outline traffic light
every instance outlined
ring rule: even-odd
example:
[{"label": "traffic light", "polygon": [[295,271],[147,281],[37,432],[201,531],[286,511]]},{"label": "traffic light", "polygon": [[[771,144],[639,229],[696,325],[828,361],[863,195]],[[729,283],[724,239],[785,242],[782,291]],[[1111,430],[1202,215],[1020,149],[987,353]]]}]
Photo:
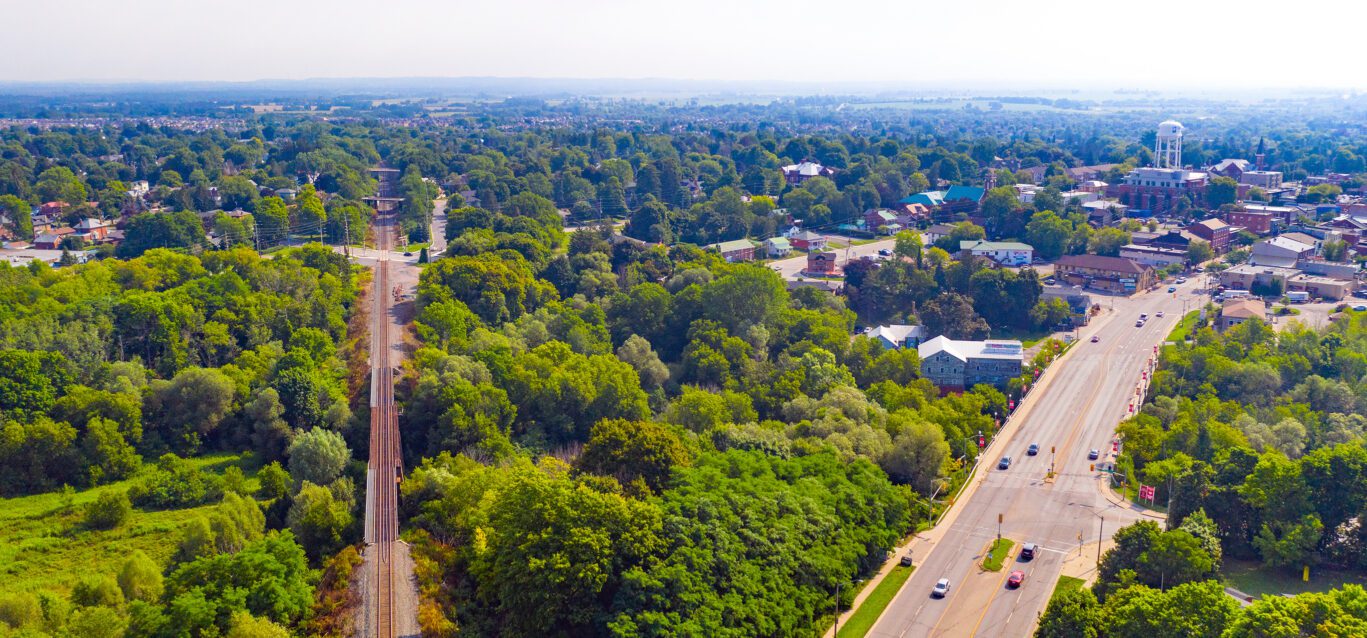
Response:
[{"label": "traffic light", "polygon": [[1089,471],[1095,471],[1095,464],[1089,464]]},{"label": "traffic light", "polygon": [[977,436],[978,440],[978,444],[980,448],[985,447],[985,438],[980,431]]},{"label": "traffic light", "polygon": [[1056,453],[1056,446],[1051,446],[1051,454],[1052,454]]}]

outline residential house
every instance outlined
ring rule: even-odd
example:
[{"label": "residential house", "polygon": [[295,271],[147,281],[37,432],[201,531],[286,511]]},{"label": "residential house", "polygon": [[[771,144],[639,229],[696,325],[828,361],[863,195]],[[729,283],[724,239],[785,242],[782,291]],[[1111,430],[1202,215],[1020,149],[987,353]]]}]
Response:
[{"label": "residential house", "polygon": [[1085,287],[1119,293],[1130,294],[1147,290],[1156,284],[1156,273],[1154,267],[1123,258],[1092,255],[1069,255],[1061,258],[1055,263],[1055,277],[1072,285],[1081,285]]},{"label": "residential house", "polygon": [[84,218],[75,226],[76,236],[81,237],[86,243],[97,243],[104,242],[108,237],[109,231],[113,230],[113,225],[103,220],[91,218]]},{"label": "residential house", "polygon": [[864,212],[865,227],[868,232],[878,234],[893,234],[902,229],[904,224],[899,223],[898,215],[892,211],[887,209],[870,209]]},{"label": "residential house", "polygon": [[810,161],[804,161],[797,164],[789,165],[782,167],[783,174],[787,183],[794,186],[799,185],[809,179],[816,177],[829,177],[835,173],[835,169],[825,167],[820,164]]},{"label": "residential house", "polygon": [[1211,218],[1190,225],[1185,229],[1190,233],[1209,243],[1212,249],[1216,255],[1221,255],[1229,251],[1233,237],[1232,226],[1216,218]]},{"label": "residential house", "polygon": [[1245,298],[1225,301],[1220,310],[1220,314],[1216,322],[1216,329],[1221,332],[1250,320],[1267,321],[1267,313],[1266,304],[1260,299]]},{"label": "residential house", "polygon": [[979,240],[960,241],[960,255],[969,255],[988,258],[1003,266],[1019,267],[1031,264],[1033,259],[1033,247],[1027,244],[1016,242],[998,242]]},{"label": "residential house", "polygon": [[1124,245],[1120,250],[1119,257],[1142,264],[1146,264],[1155,268],[1165,268],[1174,264],[1186,265],[1188,258],[1187,250],[1182,250],[1151,245],[1132,244]]},{"label": "residential house", "polygon": [[807,256],[807,263],[802,272],[803,275],[817,277],[838,277],[844,273],[838,263],[838,253],[831,251],[810,251]]},{"label": "residential house", "polygon": [[941,335],[921,343],[917,348],[921,361],[921,373],[943,392],[960,392],[979,384],[1005,387],[1009,380],[1019,376],[1023,372],[1024,356],[1022,344],[1018,341],[965,341],[953,340]]},{"label": "residential house", "polygon": [[35,236],[32,243],[33,248],[41,250],[55,250],[60,249],[60,245],[62,240],[61,236],[51,233],[46,233]]},{"label": "residential house", "polygon": [[1193,240],[1199,239],[1190,233],[1179,230],[1169,230],[1164,233],[1146,233],[1140,232],[1132,234],[1132,240],[1135,244],[1160,248],[1179,250],[1185,253]]},{"label": "residential house", "polygon": [[931,218],[931,212],[929,208],[922,204],[918,203],[897,203],[893,209],[899,216],[899,222],[903,227],[910,228],[921,222]]},{"label": "residential house", "polygon": [[867,330],[865,335],[876,340],[886,349],[916,348],[927,338],[927,331],[923,325],[902,325],[894,324],[875,327]]},{"label": "residential house", "polygon": [[140,198],[146,195],[150,192],[150,186],[148,181],[144,180],[136,180],[127,183],[128,188],[126,192],[127,195],[135,199]]},{"label": "residential house", "polygon": [[1129,207],[1114,200],[1094,200],[1083,203],[1082,207],[1087,214],[1089,223],[1096,227],[1108,226],[1125,217]]},{"label": "residential house", "polygon": [[926,229],[924,233],[927,243],[933,244],[940,239],[950,236],[955,229],[955,226],[950,224],[935,224]]},{"label": "residential house", "polygon": [[947,219],[958,213],[969,214],[976,212],[985,193],[984,188],[976,187],[955,185],[944,191],[928,191],[911,195],[899,201],[899,204],[921,204],[930,210],[934,218]]},{"label": "residential house", "polygon": [[786,256],[792,252],[792,246],[788,239],[784,237],[774,237],[768,239],[764,242],[766,253],[769,257],[782,257]]},{"label": "residential house", "polygon": [[707,249],[718,252],[727,262],[750,261],[754,259],[756,250],[755,244],[749,240],[745,239],[740,239],[708,245]]},{"label": "residential house", "polygon": [[816,251],[823,250],[827,244],[827,237],[810,231],[802,231],[790,237],[790,242],[793,247],[800,250],[809,251]]},{"label": "residential house", "polygon": [[1070,286],[1046,285],[1041,290],[1040,301],[1048,301],[1054,299],[1060,299],[1067,303],[1071,312],[1070,321],[1075,326],[1086,325],[1089,321],[1091,308],[1093,304],[1091,296]]}]

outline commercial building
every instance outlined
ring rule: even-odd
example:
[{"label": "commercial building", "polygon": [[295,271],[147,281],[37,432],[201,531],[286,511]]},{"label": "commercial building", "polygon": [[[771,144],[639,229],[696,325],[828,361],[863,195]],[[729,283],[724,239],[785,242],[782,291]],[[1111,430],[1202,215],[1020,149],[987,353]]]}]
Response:
[{"label": "commercial building", "polygon": [[1274,227],[1275,218],[1270,212],[1262,211],[1244,210],[1231,210],[1222,214],[1224,221],[1233,226],[1240,227],[1259,235],[1268,235]]},{"label": "commercial building", "polygon": [[1283,174],[1279,171],[1271,171],[1255,170],[1243,172],[1237,179],[1242,184],[1267,190],[1281,188],[1283,180]]},{"label": "commercial building", "polygon": [[1150,245],[1129,244],[1122,247],[1119,253],[1119,257],[1157,268],[1165,268],[1173,264],[1180,264],[1185,266],[1187,262],[1187,251]]},{"label": "commercial building", "polygon": [[1003,266],[1019,267],[1031,264],[1033,259],[1033,247],[1027,244],[1016,242],[996,242],[980,240],[960,241],[960,255],[969,255],[988,258]]},{"label": "commercial building", "polygon": [[825,252],[813,251],[807,254],[807,263],[802,273],[808,276],[829,277],[842,276],[842,270],[838,264],[838,256],[836,252],[830,251]]},{"label": "commercial building", "polygon": [[1226,253],[1232,244],[1233,230],[1231,226],[1218,218],[1211,218],[1189,225],[1186,230],[1197,237],[1209,243],[1216,256]]},{"label": "commercial building", "polygon": [[1253,319],[1266,321],[1266,305],[1263,301],[1256,299],[1237,299],[1225,301],[1222,306],[1216,325],[1217,330],[1222,332],[1232,327]]},{"label": "commercial building", "polygon": [[1044,285],[1041,291],[1040,300],[1047,301],[1054,299],[1060,299],[1067,303],[1071,312],[1070,321],[1075,326],[1080,326],[1088,323],[1093,302],[1091,296],[1075,288],[1055,285]]},{"label": "commercial building", "polygon": [[928,191],[911,195],[899,201],[899,204],[921,204],[931,211],[933,216],[939,219],[947,219],[957,213],[970,214],[976,212],[985,193],[984,188],[956,185],[945,191]]},{"label": "commercial building", "polygon": [[1310,258],[1314,256],[1316,248],[1314,244],[1308,244],[1283,236],[1279,236],[1258,241],[1251,246],[1250,263],[1254,265],[1266,266],[1293,267],[1303,258]]},{"label": "commercial building", "polygon": [[1060,258],[1055,264],[1055,277],[1072,285],[1081,285],[1088,288],[1126,294],[1141,292],[1153,287],[1156,282],[1156,271],[1152,266],[1123,258],[1092,255],[1071,255]]},{"label": "commercial building", "polygon": [[1009,380],[1020,375],[1023,371],[1024,355],[1022,344],[1018,341],[963,341],[953,340],[941,335],[920,344],[917,349],[921,360],[921,375],[930,380],[943,392],[959,392],[978,384],[1004,387]]},{"label": "commercial building", "polygon": [[1319,298],[1332,301],[1341,300],[1349,295],[1353,288],[1354,280],[1306,274],[1295,268],[1247,264],[1243,264],[1223,271],[1219,275],[1219,283],[1227,289],[1248,290],[1256,294],[1280,294],[1293,291],[1302,291]]}]

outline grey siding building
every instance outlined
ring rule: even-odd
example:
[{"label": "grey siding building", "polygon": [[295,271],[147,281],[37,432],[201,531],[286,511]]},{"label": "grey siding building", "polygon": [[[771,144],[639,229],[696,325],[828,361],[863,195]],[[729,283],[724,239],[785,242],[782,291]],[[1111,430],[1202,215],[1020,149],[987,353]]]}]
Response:
[{"label": "grey siding building", "polygon": [[978,384],[1002,387],[1012,378],[1019,376],[1023,370],[1023,347],[1019,341],[998,340],[994,341],[956,341],[941,335],[918,345],[922,375],[937,385],[942,392],[959,392]]}]

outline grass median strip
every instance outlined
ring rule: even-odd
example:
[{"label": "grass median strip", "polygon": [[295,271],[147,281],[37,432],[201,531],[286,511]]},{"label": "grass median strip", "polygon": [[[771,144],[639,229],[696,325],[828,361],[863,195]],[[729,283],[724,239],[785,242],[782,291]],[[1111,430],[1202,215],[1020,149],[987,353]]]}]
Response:
[{"label": "grass median strip", "polygon": [[983,569],[991,571],[1000,571],[1003,565],[1006,561],[1014,544],[1010,539],[1002,538],[993,542],[982,562]]},{"label": "grass median strip", "polygon": [[898,565],[894,567],[861,604],[845,624],[841,624],[837,638],[862,638],[872,627],[914,571],[915,567],[906,567]]}]

